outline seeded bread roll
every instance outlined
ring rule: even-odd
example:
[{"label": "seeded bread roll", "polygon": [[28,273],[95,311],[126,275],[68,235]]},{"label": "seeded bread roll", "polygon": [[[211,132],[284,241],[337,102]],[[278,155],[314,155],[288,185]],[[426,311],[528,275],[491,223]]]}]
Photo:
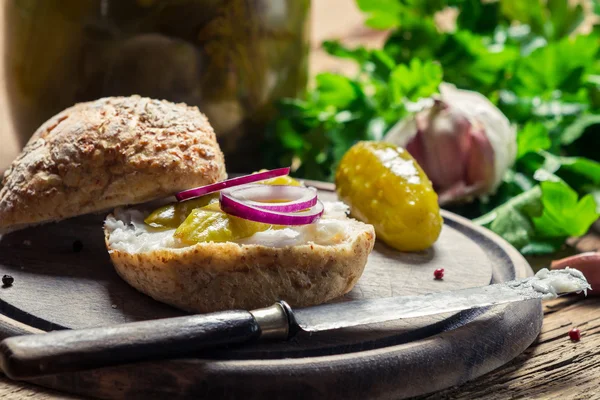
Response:
[{"label": "seeded bread roll", "polygon": [[249,310],[268,306],[279,300],[285,300],[296,308],[320,304],[340,296],[351,290],[362,274],[369,254],[374,246],[375,234],[372,226],[346,217],[330,218],[326,216],[313,226],[305,227],[303,236],[299,243],[285,241],[286,232],[273,232],[272,240],[263,238],[245,242],[203,243],[180,247],[172,240],[172,231],[163,232],[155,231],[143,225],[143,215],[135,210],[118,211],[108,216],[105,222],[105,240],[113,264],[118,274],[133,287],[157,300],[190,312],[205,313],[230,309],[244,309]]},{"label": "seeded bread roll", "polygon": [[195,107],[135,96],[102,98],[96,101],[78,104],[51,118],[37,130],[19,156],[5,173],[0,192],[0,232],[8,232],[31,225],[54,221],[88,213],[113,209],[118,206],[141,203],[167,196],[181,190],[212,183],[226,178],[224,160],[213,130],[206,117]]}]

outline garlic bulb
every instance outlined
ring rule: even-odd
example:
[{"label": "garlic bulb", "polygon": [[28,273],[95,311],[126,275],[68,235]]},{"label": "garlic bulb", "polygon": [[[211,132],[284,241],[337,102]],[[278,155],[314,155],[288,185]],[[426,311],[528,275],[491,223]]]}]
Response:
[{"label": "garlic bulb", "polygon": [[514,163],[516,155],[516,131],[505,116],[484,96],[476,92],[460,90],[452,85],[443,83],[440,87],[440,95],[435,97],[431,105],[394,125],[386,135],[383,140],[406,148],[428,175],[438,193],[440,204],[471,200],[476,196],[482,197],[494,193],[502,181],[504,173]]}]

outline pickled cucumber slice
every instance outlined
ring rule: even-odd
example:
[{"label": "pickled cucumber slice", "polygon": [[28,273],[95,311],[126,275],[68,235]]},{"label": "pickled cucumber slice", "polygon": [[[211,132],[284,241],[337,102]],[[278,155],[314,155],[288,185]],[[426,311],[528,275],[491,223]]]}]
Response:
[{"label": "pickled cucumber slice", "polygon": [[[195,199],[169,204],[159,208],[152,212],[144,221],[148,226],[159,230],[176,229],[174,236],[185,243],[190,244],[202,242],[218,242],[233,241],[251,236],[255,233],[269,229],[279,229],[283,227],[259,223],[228,215],[221,210],[218,201],[220,193],[213,193]],[[300,182],[288,176],[282,176],[259,182],[260,184],[273,185],[282,185],[303,186]],[[268,202],[283,202],[288,200],[274,199]]]},{"label": "pickled cucumber slice", "polygon": [[153,211],[144,221],[148,225],[154,228],[163,230],[168,229],[175,229],[182,224],[194,209],[204,207],[211,203],[214,203],[218,205],[219,193],[213,193],[194,199],[182,202],[168,204]]},{"label": "pickled cucumber slice", "polygon": [[279,185],[298,186],[302,186],[302,184],[297,180],[286,175],[287,176],[282,176],[273,178],[263,181],[262,181],[258,183],[269,185]]},{"label": "pickled cucumber slice", "polygon": [[278,228],[271,225],[251,221],[236,217],[225,213],[220,210],[218,203],[214,203],[204,207],[194,209],[174,233],[174,237],[187,244],[192,244],[204,242],[224,242],[233,241],[249,237],[255,234],[255,233]]},{"label": "pickled cucumber slice", "polygon": [[[299,181],[293,178],[288,175],[284,175],[286,176],[282,176],[273,178],[258,182],[259,184],[274,185],[279,185],[300,186],[304,186]],[[257,172],[263,172],[267,171],[266,169],[262,169]]]}]

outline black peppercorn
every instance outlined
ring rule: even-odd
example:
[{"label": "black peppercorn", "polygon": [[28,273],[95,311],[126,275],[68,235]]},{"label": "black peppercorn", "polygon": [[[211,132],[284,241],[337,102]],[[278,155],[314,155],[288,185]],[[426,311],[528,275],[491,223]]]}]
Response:
[{"label": "black peppercorn", "polygon": [[4,287],[8,287],[13,285],[14,279],[12,276],[8,275],[4,275],[2,278],[2,283]]},{"label": "black peppercorn", "polygon": [[79,240],[75,240],[77,241],[74,241],[72,246],[73,248],[73,252],[77,253],[81,252],[83,248],[83,243]]}]

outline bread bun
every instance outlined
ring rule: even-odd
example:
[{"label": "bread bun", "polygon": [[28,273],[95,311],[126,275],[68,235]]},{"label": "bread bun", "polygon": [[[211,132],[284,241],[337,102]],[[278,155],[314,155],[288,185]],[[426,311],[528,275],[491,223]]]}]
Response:
[{"label": "bread bun", "polygon": [[88,213],[109,210],[122,205],[135,204],[170,195],[183,189],[212,183],[226,178],[224,160],[213,130],[205,116],[195,107],[135,96],[102,98],[96,101],[78,104],[52,117],[37,130],[19,156],[5,173],[0,192],[0,232],[11,231],[30,225],[59,220]]},{"label": "bread bun", "polygon": [[205,313],[228,309],[253,309],[268,306],[279,300],[285,300],[295,307],[310,306],[326,302],[350,291],[361,275],[374,244],[375,234],[372,226],[334,213],[326,214],[317,223],[291,230],[263,232],[241,242],[201,243],[189,246],[178,244],[173,237],[173,231],[153,231],[143,224],[144,212],[133,209],[116,211],[105,220],[105,240],[111,259],[118,274],[133,287],[157,300],[191,312]]}]

